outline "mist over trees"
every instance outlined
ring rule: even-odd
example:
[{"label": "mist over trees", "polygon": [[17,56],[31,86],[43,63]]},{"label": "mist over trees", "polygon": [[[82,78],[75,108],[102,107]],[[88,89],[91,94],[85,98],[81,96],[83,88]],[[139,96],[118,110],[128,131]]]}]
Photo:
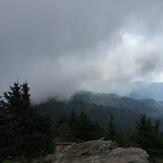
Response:
[{"label": "mist over trees", "polygon": [[[119,143],[120,146],[132,146],[141,147],[147,151],[151,155],[161,155],[163,148],[163,133],[160,127],[160,120],[150,118],[145,115],[141,115],[136,120],[135,126],[127,130],[122,127],[124,126],[118,126],[116,121],[122,118],[126,119],[126,117],[133,114],[127,114],[128,112],[123,113],[127,115],[123,118],[122,110],[117,112],[116,108],[111,108],[111,112],[106,112],[109,108],[101,105],[91,104],[87,104],[80,102],[69,101],[63,102],[53,99],[35,106],[31,104],[30,95],[30,89],[27,82],[20,84],[19,82],[15,82],[9,87],[9,91],[4,93],[0,98],[0,157],[1,161],[9,157],[13,160],[20,157],[33,158],[50,153],[54,152],[55,148],[55,142],[83,142],[98,139],[102,137],[106,140],[113,140]],[[107,124],[99,123],[103,118],[103,114],[107,114]],[[54,115],[58,116],[57,122]],[[99,120],[97,115],[102,116]],[[129,118],[126,123],[130,123]],[[99,111],[103,111],[102,115]],[[117,113],[119,118],[117,120]],[[93,115],[94,119],[90,116]],[[121,127],[122,130],[118,129]]]},{"label": "mist over trees", "polygon": [[163,135],[161,127],[161,122],[156,117],[152,118],[145,115],[138,115],[132,112],[124,110],[118,110],[117,108],[113,108],[105,105],[90,104],[77,101],[60,101],[53,99],[48,99],[50,100],[37,106],[42,110],[52,115],[56,128],[55,141],[70,141],[81,142],[86,141],[92,139],[96,139],[102,137],[106,140],[113,140],[119,143],[120,146],[129,147],[133,146],[134,147],[141,147],[147,151],[150,155],[155,156],[161,155],[163,148]]}]

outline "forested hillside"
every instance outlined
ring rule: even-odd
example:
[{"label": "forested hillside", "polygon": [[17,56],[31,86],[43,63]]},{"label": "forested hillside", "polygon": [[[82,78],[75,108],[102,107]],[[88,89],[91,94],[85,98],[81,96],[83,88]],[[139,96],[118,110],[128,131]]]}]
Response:
[{"label": "forested hillside", "polygon": [[145,114],[149,116],[162,116],[163,114],[163,104],[162,102],[158,102],[152,99],[144,99],[138,100],[124,96],[120,96],[116,94],[112,94],[96,93],[84,91],[80,91],[82,92],[78,92],[73,96],[72,97],[72,101],[78,102],[82,102],[86,103],[102,105],[109,105],[109,106],[124,110],[126,111],[127,110],[133,111],[134,113],[141,114]]},{"label": "forested hillside", "polygon": [[143,147],[151,156],[161,156],[163,145],[163,134],[161,127],[162,122],[160,117],[149,117],[145,115],[139,114],[128,109],[119,108],[106,105],[99,105],[92,103],[86,103],[73,100],[69,101],[60,101],[53,98],[50,99],[45,102],[35,106],[31,104],[30,95],[30,89],[27,82],[21,84],[16,82],[10,86],[9,91],[4,93],[0,101],[0,149],[1,156],[0,157],[0,161],[2,161],[9,158],[11,161],[18,160],[22,161],[25,160],[30,163],[34,159],[43,157],[49,153],[54,152],[55,148],[55,143],[66,142],[83,142],[98,139],[102,137],[106,140],[110,140],[117,141],[120,146],[128,147],[129,146]]},{"label": "forested hillside", "polygon": [[[106,105],[88,104],[89,103],[77,102],[70,102],[58,101],[52,98],[46,102],[42,103],[37,106],[40,110],[52,116],[52,120],[54,121],[55,125],[61,117],[65,115],[69,115],[73,109],[78,113],[79,113],[82,111],[86,112],[90,117],[93,121],[97,121],[102,127],[106,127],[110,116],[112,115],[114,118],[115,123],[114,121],[116,127],[122,131],[126,131],[133,128],[135,126],[135,122],[140,118],[142,114],[138,114],[132,111],[128,110],[122,110],[121,108],[117,108]],[[163,129],[163,117],[161,116],[157,117],[149,116],[150,117],[155,120],[155,119],[159,119],[160,121],[161,129]]]}]

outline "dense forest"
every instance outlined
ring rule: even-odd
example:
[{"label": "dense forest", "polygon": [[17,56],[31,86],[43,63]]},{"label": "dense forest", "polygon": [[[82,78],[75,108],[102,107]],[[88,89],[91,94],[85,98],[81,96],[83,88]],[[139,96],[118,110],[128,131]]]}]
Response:
[{"label": "dense forest", "polygon": [[100,105],[93,103],[85,103],[82,101],[75,101],[74,99],[69,101],[60,101],[53,98],[50,99],[45,102],[38,105],[32,105],[30,97],[30,89],[27,82],[20,84],[18,81],[9,87],[9,91],[3,94],[0,101],[0,161],[7,160],[15,160],[23,158],[28,160],[42,156],[55,151],[55,143],[62,142],[82,142],[90,140],[98,139],[102,137],[106,140],[113,140],[118,142],[120,146],[128,146],[141,147],[147,151],[152,156],[161,156],[163,151],[163,133],[160,127],[160,119],[148,117],[144,114],[137,114],[130,110],[118,109],[112,106],[104,105]]},{"label": "dense forest", "polygon": [[45,153],[53,152],[54,148],[54,127],[49,116],[42,113],[36,108],[31,105],[29,88],[27,83],[20,84],[19,82],[15,82],[10,88],[8,92],[5,92],[1,99],[0,104],[0,157],[1,161],[8,158],[14,159],[20,157],[24,157],[29,158],[37,156],[41,154],[42,152]]}]

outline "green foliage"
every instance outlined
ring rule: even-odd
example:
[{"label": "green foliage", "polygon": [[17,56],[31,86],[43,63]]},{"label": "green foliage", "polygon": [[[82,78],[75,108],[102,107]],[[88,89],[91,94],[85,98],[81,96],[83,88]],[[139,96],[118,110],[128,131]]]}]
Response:
[{"label": "green foliage", "polygon": [[[160,121],[155,119],[148,118],[144,115],[138,120],[140,116],[130,111],[122,110],[105,105],[98,105],[79,102],[64,102],[51,99],[47,102],[43,103],[38,106],[40,110],[44,111],[44,114],[40,112],[37,108],[31,105],[30,96],[30,90],[27,83],[21,84],[15,82],[10,88],[8,92],[4,93],[4,98],[0,98],[0,159],[5,159],[9,156],[16,158],[22,156],[29,158],[33,156],[37,156],[41,153],[48,153],[53,151],[54,147],[54,138],[53,125],[55,124],[56,128],[55,133],[55,141],[60,142],[80,142],[97,139],[103,136],[106,139],[116,140],[121,146],[140,146],[147,150],[150,154],[157,153],[163,150],[163,134],[160,130]],[[53,116],[54,123],[52,123],[50,116],[46,115],[45,112]],[[125,131],[132,128],[134,129],[127,132],[121,132],[121,130]],[[91,100],[89,96],[83,100]],[[136,122],[135,128],[132,126]],[[110,116],[109,123],[108,120],[108,116]],[[104,127],[103,130],[100,126]]]},{"label": "green foliage", "polygon": [[35,108],[31,106],[29,88],[27,83],[22,84],[22,85],[17,82],[15,82],[10,88],[9,92],[4,93],[4,98],[1,102],[0,109],[0,157],[3,159],[9,157],[7,156],[12,156],[12,158],[23,156],[29,156],[27,157],[35,156],[39,155],[41,151],[48,152],[52,152],[54,147],[53,146],[53,130],[52,123],[50,117],[40,112]]},{"label": "green foliage", "polygon": [[105,134],[105,139],[110,140],[116,140],[118,135],[118,134],[115,128],[114,123],[114,119],[112,115],[111,114],[108,126],[106,129]]},{"label": "green foliage", "polygon": [[82,140],[85,141],[89,140],[96,139],[100,136],[98,134],[99,130],[100,130],[98,125],[90,120],[87,114],[86,114],[82,111],[79,116],[77,122],[76,134],[77,134],[76,136],[77,138]]},{"label": "green foliage", "polygon": [[114,125],[116,128],[117,129],[121,131],[126,131],[135,127],[135,123],[140,117],[140,115],[138,115],[133,112],[126,110],[126,111],[111,107],[108,105],[101,105],[91,104],[79,102],[75,102],[65,101],[67,102],[62,101],[58,101],[55,99],[51,99],[46,102],[42,103],[41,104],[37,106],[40,110],[52,116],[52,120],[53,119],[55,124],[57,124],[61,117],[66,116],[64,115],[70,116],[73,109],[76,113],[76,115],[79,115],[81,111],[85,112],[89,117],[91,121],[95,121],[103,128],[109,127],[108,126],[108,116],[112,115],[114,118]]},{"label": "green foliage", "polygon": [[68,122],[70,126],[73,130],[75,130],[77,126],[76,127],[77,123],[77,119],[78,121],[75,110],[73,109],[71,114],[70,114]]},{"label": "green foliage", "polygon": [[[137,105],[137,102],[135,100],[130,103],[126,99],[122,99],[115,97],[113,97],[119,100],[126,101],[125,105],[123,107],[127,105],[127,109],[120,109],[108,106],[111,104],[105,105],[95,105],[97,104],[79,102],[80,100],[80,95],[76,101],[76,99],[70,102],[58,101],[54,99],[51,99],[45,103],[40,104],[39,107],[41,110],[52,115],[55,120],[54,122],[57,124],[59,120],[58,119],[64,115],[68,116],[65,120],[72,132],[69,132],[71,136],[75,137],[75,141],[86,141],[92,139],[94,139],[105,136],[105,139],[112,139],[117,141],[121,146],[125,146],[142,147],[147,150],[150,154],[157,153],[159,154],[163,148],[163,133],[160,132],[160,122],[162,125],[162,121],[157,120],[157,117],[153,118],[149,118],[139,115],[138,115],[131,111],[128,111],[129,107],[135,105],[135,109],[139,108],[140,111],[143,105]],[[92,95],[90,99],[90,97],[83,96],[84,100],[92,100]],[[112,118],[108,121],[108,116],[112,115]],[[82,110],[86,115],[81,116]],[[100,127],[104,128],[104,133],[103,131]],[[62,119],[62,124],[64,121],[62,117]],[[103,101],[103,98],[99,99]],[[132,103],[134,105],[129,105]],[[94,123],[95,120],[97,123]],[[118,102],[119,107],[120,106]]]},{"label": "green foliage", "polygon": [[66,116],[61,117],[57,126],[56,133],[56,141],[75,141],[80,142],[95,139],[99,138],[101,135],[101,131],[102,131],[98,124],[90,120],[87,114],[82,111],[78,116],[77,116],[75,111],[73,109],[69,117],[67,118],[64,117]]},{"label": "green foliage", "polygon": [[69,125],[68,123],[63,123],[61,124],[60,124],[56,130],[57,130],[56,133],[57,131],[57,135],[55,139],[56,142],[71,142],[75,141],[75,135],[73,130]]},{"label": "green foliage", "polygon": [[12,163],[14,161],[8,160],[4,160],[3,163]]},{"label": "green foliage", "polygon": [[160,102],[156,101],[152,99],[137,100],[129,97],[120,96],[116,94],[115,94],[95,93],[86,91],[79,91],[72,97],[72,101],[77,102],[81,102],[89,104],[106,105],[111,107],[120,109],[124,111],[132,111],[138,114],[145,114],[149,116],[160,116],[160,112],[162,112],[163,104]]},{"label": "green foliage", "polygon": [[154,123],[150,118],[147,118],[144,114],[138,122],[137,121],[136,127],[137,129],[136,134],[134,138],[137,143],[139,144],[151,154],[153,154],[157,152],[159,152],[159,150],[163,150],[163,138],[160,131],[160,124],[158,120],[157,119]]}]

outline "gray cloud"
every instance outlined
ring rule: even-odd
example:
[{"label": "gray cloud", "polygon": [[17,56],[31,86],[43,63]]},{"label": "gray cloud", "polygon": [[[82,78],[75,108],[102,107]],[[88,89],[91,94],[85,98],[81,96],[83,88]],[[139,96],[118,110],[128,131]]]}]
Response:
[{"label": "gray cloud", "polygon": [[69,95],[73,93],[77,90],[84,89],[96,91],[127,93],[131,87],[125,88],[124,86],[134,80],[162,80],[163,69],[161,65],[163,58],[163,49],[161,45],[163,33],[162,29],[163,25],[162,17],[163,15],[163,2],[160,0],[143,0],[140,2],[133,0],[88,0],[27,0],[0,0],[0,7],[0,73],[1,79],[0,84],[6,90],[8,85],[18,78],[21,80],[28,80],[32,89],[33,99],[37,99],[44,98],[51,95]]}]

